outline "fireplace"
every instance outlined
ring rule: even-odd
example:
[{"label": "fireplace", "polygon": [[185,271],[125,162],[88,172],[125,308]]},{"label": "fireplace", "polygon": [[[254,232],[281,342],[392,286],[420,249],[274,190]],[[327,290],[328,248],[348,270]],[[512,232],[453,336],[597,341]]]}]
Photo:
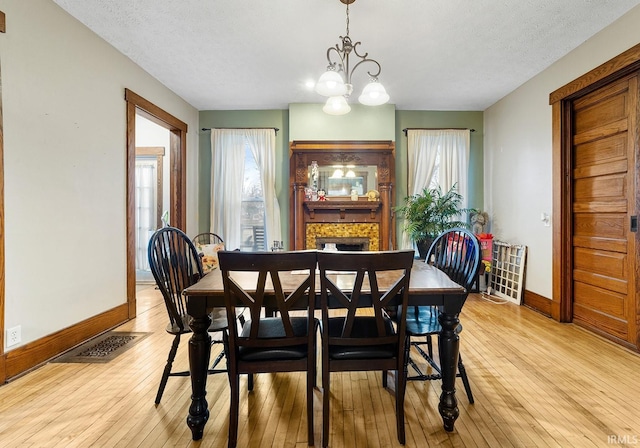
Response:
[{"label": "fireplace", "polygon": [[[344,248],[375,251],[393,249],[395,245],[395,223],[392,211],[394,206],[392,190],[395,178],[394,144],[390,141],[295,141],[290,143],[290,248],[294,250],[317,249],[327,243],[340,245]],[[352,196],[329,195],[325,200],[316,200],[313,194],[309,195],[308,190],[331,188],[331,184],[324,185],[331,177],[329,168],[334,166],[352,167],[355,174],[355,183],[351,190]],[[315,182],[315,167],[325,168],[327,180],[318,175],[319,182]],[[334,241],[327,238],[340,239]]]},{"label": "fireplace", "polygon": [[379,225],[376,223],[307,223],[305,231],[305,243],[303,248],[309,250],[316,249],[326,243],[355,244],[361,245],[365,248],[358,250],[365,250],[376,251],[380,250],[380,238]]},{"label": "fireplace", "polygon": [[335,244],[337,250],[342,251],[369,251],[369,238],[365,237],[316,237],[316,250],[324,250],[327,244]]}]

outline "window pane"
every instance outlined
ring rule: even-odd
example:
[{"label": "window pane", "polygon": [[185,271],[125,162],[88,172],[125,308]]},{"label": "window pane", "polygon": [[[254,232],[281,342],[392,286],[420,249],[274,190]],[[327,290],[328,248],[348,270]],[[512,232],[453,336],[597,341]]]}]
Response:
[{"label": "window pane", "polygon": [[245,148],[245,163],[243,187],[242,218],[242,241],[241,250],[246,251],[267,251],[264,232],[265,220],[263,190],[259,170],[248,145]]}]

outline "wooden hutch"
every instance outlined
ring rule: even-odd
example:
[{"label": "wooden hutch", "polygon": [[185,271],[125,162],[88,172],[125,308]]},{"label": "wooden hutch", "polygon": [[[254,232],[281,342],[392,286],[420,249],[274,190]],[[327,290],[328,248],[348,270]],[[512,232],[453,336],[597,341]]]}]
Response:
[{"label": "wooden hutch", "polygon": [[[290,145],[290,249],[295,250],[314,249],[319,248],[319,241],[342,241],[349,242],[365,240],[362,250],[390,250],[395,248],[395,230],[393,212],[393,187],[395,180],[395,144],[391,141],[292,141]],[[306,194],[310,185],[312,161],[327,169],[344,166],[352,172],[360,170],[365,177],[363,184],[358,184],[358,200],[352,200],[348,191],[343,196],[339,190],[331,192],[324,201],[311,199]],[[376,200],[370,201],[366,193],[370,190],[377,190],[380,197]],[[335,177],[325,177],[325,182]],[[326,185],[318,186],[325,190]]]}]

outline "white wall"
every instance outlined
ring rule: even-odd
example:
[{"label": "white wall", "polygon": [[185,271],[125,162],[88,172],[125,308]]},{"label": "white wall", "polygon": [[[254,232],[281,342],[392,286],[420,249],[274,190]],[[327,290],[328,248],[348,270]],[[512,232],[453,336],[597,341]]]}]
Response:
[{"label": "white wall", "polygon": [[188,124],[187,155],[187,220],[192,234],[196,227],[197,147],[198,112],[49,0],[0,0],[0,9],[6,13],[7,33],[0,38],[4,122],[5,252],[6,269],[5,328],[22,325],[22,345],[55,332],[126,302],[126,199],[125,195],[126,113],[124,90],[128,88]]},{"label": "white wall", "polygon": [[485,209],[491,214],[491,230],[497,238],[510,243],[527,245],[529,249],[526,276],[526,289],[548,298],[552,298],[552,227],[546,227],[541,221],[541,213],[552,213],[552,150],[551,107],[549,103],[549,94],[564,85],[640,42],[640,5],[560,60],[485,111],[484,122]]}]

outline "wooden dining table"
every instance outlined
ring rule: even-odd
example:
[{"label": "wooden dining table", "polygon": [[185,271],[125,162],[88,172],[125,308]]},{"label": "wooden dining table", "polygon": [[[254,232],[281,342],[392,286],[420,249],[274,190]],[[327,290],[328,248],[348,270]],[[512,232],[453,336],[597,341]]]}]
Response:
[{"label": "wooden dining table", "polygon": [[[419,306],[433,305],[441,307],[440,320],[442,330],[440,336],[439,354],[442,373],[442,390],[438,408],[446,431],[453,431],[455,422],[459,415],[455,390],[455,382],[459,351],[459,337],[455,330],[459,323],[459,318],[467,293],[464,288],[451,280],[446,274],[422,261],[415,260],[411,272],[409,294],[409,304]],[[190,325],[193,333],[189,343],[189,361],[192,389],[191,402],[187,423],[192,432],[192,440],[200,440],[209,417],[208,403],[206,399],[206,385],[208,368],[210,359],[211,337],[207,331],[211,322],[210,314],[214,308],[225,306],[222,276],[219,269],[215,269],[204,276],[201,280],[184,291],[187,302],[187,312],[192,318]],[[291,291],[300,284],[296,272],[282,273],[281,280],[285,292]],[[242,286],[248,290],[255,286],[255,277],[246,273],[233,273],[235,281],[247,284]],[[347,292],[352,285],[355,275],[341,274],[336,276],[337,284]],[[381,292],[387,286],[391,286],[391,276],[386,283],[384,276],[379,276],[378,281]],[[317,309],[319,308],[320,294],[317,294]]]}]

